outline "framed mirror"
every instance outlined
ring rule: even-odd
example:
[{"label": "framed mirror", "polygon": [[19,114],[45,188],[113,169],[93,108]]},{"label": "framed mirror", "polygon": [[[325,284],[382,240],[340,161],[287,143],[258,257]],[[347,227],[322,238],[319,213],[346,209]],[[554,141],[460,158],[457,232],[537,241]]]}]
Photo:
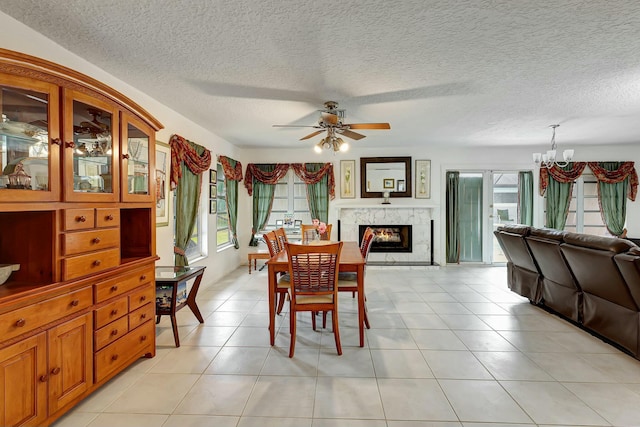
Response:
[{"label": "framed mirror", "polygon": [[411,174],[411,157],[365,157],[360,158],[361,180],[361,198],[382,198],[385,191],[389,191],[391,197],[412,197]]}]

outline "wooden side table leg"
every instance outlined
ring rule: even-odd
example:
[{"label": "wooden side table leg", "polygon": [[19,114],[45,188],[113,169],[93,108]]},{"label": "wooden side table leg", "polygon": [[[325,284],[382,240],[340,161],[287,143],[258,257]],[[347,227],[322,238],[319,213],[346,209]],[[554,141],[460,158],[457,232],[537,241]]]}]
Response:
[{"label": "wooden side table leg", "polygon": [[176,347],[180,347],[180,343],[179,339],[177,323],[175,313],[172,313],[170,316],[171,320],[175,343]]},{"label": "wooden side table leg", "polygon": [[186,303],[189,307],[200,323],[204,323],[204,320],[198,307],[196,302],[196,298],[203,275],[204,274],[200,274],[195,280],[191,290],[187,298]]}]

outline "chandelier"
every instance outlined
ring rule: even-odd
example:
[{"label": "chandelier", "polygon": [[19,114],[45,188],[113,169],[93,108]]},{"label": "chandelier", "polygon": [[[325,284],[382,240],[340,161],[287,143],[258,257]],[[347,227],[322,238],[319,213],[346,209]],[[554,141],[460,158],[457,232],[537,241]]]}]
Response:
[{"label": "chandelier", "polygon": [[336,130],[332,127],[327,129],[327,136],[319,141],[314,148],[315,152],[321,153],[323,149],[333,149],[334,154],[340,151],[344,152],[348,150],[349,144],[343,141],[344,140],[336,135]]},{"label": "chandelier", "polygon": [[558,123],[554,125],[550,125],[553,131],[551,141],[551,149],[544,153],[533,153],[533,159],[537,166],[542,167],[551,168],[555,165],[561,167],[565,167],[572,161],[574,153],[574,149],[567,149],[563,151],[563,162],[561,162],[556,159],[557,149],[557,145],[555,139],[556,132],[556,128],[560,126]]}]

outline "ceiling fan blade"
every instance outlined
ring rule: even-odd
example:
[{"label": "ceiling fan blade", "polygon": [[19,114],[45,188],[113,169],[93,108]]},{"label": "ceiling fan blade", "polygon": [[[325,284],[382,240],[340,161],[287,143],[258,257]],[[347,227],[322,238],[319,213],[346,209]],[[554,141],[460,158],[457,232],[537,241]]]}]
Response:
[{"label": "ceiling fan blade", "polygon": [[334,114],[325,112],[321,112],[321,114],[323,121],[330,124],[335,125],[338,123],[338,116]]},{"label": "ceiling fan blade", "polygon": [[319,126],[307,125],[271,125],[274,127],[293,127],[298,128],[303,127],[320,128]]},{"label": "ceiling fan blade", "polygon": [[363,135],[346,129],[338,133],[341,135],[355,140],[358,140],[366,137]]},{"label": "ceiling fan blade", "polygon": [[312,133],[300,139],[301,140],[305,140],[313,137],[325,131],[326,130],[321,130]]},{"label": "ceiling fan blade", "polygon": [[390,124],[388,123],[356,123],[352,124],[346,124],[343,126],[348,126],[350,130],[351,129],[379,129],[377,130],[384,129],[390,129]]}]

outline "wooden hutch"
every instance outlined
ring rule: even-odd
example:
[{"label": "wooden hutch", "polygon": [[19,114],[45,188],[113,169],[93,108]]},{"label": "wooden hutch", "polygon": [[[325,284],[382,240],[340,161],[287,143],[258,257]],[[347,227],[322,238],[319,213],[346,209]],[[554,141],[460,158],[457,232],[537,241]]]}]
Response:
[{"label": "wooden hutch", "polygon": [[138,358],[155,356],[155,298],[154,265],[157,258],[155,248],[155,133],[163,126],[133,101],[94,79],[54,63],[0,48],[0,264],[20,264],[0,290],[0,426],[47,426]]}]

